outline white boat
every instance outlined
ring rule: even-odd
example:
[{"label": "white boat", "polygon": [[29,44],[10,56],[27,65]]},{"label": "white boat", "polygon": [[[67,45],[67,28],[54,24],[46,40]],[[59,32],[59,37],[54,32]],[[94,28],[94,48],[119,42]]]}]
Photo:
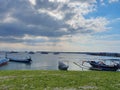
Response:
[{"label": "white boat", "polygon": [[5,58],[1,59],[0,60],[0,66],[2,66],[8,63],[9,59]]},{"label": "white boat", "polygon": [[31,61],[31,58],[21,59],[9,58],[9,61],[16,62],[27,63],[31,63],[32,59]]},{"label": "white boat", "polygon": [[8,58],[7,56],[7,52],[5,55],[6,59],[10,59],[8,60],[14,62],[27,63],[31,63],[32,60],[30,56],[26,58],[22,59],[14,58]]}]

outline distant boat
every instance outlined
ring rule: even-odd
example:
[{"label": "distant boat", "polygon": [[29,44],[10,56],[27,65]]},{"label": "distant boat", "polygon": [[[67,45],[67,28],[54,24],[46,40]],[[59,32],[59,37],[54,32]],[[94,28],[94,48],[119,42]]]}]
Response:
[{"label": "distant boat", "polygon": [[83,61],[89,63],[91,65],[90,69],[93,70],[107,71],[118,71],[116,70],[120,69],[120,64],[108,65],[107,65],[101,61],[97,62],[98,61]]},{"label": "distant boat", "polygon": [[32,60],[30,56],[29,58],[23,59],[19,59],[15,58],[17,59],[13,58],[9,58],[9,61],[15,62],[26,63],[31,63]]},{"label": "distant boat", "polygon": [[30,51],[29,54],[36,54],[34,52]]},{"label": "distant boat", "polygon": [[69,66],[64,63],[61,61],[60,62],[59,60],[58,65],[59,70],[67,70]]},{"label": "distant boat", "polygon": [[0,66],[6,65],[8,63],[9,59],[5,58],[1,59],[0,60]]},{"label": "distant boat", "polygon": [[48,54],[48,52],[41,52],[41,54]]},{"label": "distant boat", "polygon": [[59,52],[54,52],[55,55],[59,54]]},{"label": "distant boat", "polygon": [[12,52],[7,52],[10,53],[19,53],[16,51],[10,51]]}]

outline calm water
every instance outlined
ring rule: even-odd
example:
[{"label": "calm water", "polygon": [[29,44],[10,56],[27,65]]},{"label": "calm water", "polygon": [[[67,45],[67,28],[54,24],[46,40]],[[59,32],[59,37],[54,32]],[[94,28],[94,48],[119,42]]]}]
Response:
[{"label": "calm water", "polygon": [[[58,61],[62,61],[67,64],[69,65],[68,71],[69,70],[88,70],[88,67],[90,67],[90,65],[86,63],[84,64],[84,68],[83,66],[81,67],[81,65],[82,61],[87,60],[94,60],[109,59],[120,59],[120,58],[113,57],[99,56],[95,56],[83,54],[70,54],[64,53],[56,54],[56,55],[52,53],[46,54],[37,53],[33,54],[23,53],[12,53],[7,55],[9,56],[7,57],[12,58],[26,58],[27,56],[31,56],[32,60],[32,62],[33,63],[29,64],[14,62],[10,62],[6,65],[0,67],[0,70],[58,70]],[[0,53],[0,57],[4,57],[5,55],[4,53]],[[108,64],[111,64],[111,62],[109,61],[104,61]],[[77,63],[78,65],[74,64]],[[74,61],[75,63],[73,63]],[[79,64],[80,66],[78,66]]]}]

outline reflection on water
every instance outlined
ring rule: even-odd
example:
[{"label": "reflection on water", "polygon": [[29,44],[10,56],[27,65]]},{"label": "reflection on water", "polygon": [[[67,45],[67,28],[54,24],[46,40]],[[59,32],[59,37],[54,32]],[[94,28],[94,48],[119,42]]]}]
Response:
[{"label": "reflection on water", "polygon": [[[87,63],[84,64],[85,67],[83,69],[83,65],[81,68],[81,66],[77,66],[82,64],[82,61],[89,60],[96,60],[111,59],[120,59],[120,58],[113,57],[99,56],[95,56],[83,54],[75,54],[67,53],[69,54],[65,53],[55,54],[51,53],[45,54],[37,53],[33,54],[23,53],[9,53],[7,56],[10,58],[25,58],[29,56],[31,56],[32,60],[31,64],[28,64],[16,62],[9,62],[8,64],[1,67],[0,66],[0,70],[58,70],[58,61],[63,61],[64,63],[69,65],[68,71],[69,70],[87,70],[89,69],[87,68],[91,66]],[[0,57],[5,57],[5,53],[0,53]],[[107,61],[103,61],[107,63],[107,64],[111,64],[111,62]],[[74,64],[77,63],[78,65]]]}]

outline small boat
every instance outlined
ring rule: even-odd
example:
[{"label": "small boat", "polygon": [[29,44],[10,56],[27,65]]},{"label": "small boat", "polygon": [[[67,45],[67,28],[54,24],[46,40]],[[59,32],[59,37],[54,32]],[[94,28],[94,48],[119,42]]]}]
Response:
[{"label": "small boat", "polygon": [[32,59],[31,61],[31,57],[25,59],[21,59],[9,58],[9,61],[15,62],[26,63],[31,63]]},{"label": "small boat", "polygon": [[107,65],[101,61],[96,62],[98,61],[83,61],[89,63],[91,65],[90,69],[93,70],[107,71],[118,71],[116,70],[120,69],[120,64],[108,65]]},{"label": "small boat", "polygon": [[64,63],[60,61],[59,60],[58,66],[59,70],[67,70],[69,66]]},{"label": "small boat", "polygon": [[31,54],[36,54],[34,52],[30,51],[30,52],[27,53]]},{"label": "small boat", "polygon": [[14,62],[27,63],[31,63],[32,60],[30,56],[28,58],[22,59],[12,58],[8,58],[7,53],[5,53],[5,58],[8,59],[10,59],[8,60]]},{"label": "small boat", "polygon": [[41,52],[41,54],[48,54],[50,52]]},{"label": "small boat", "polygon": [[55,53],[52,53],[56,55],[60,53],[58,52],[54,52]]},{"label": "small boat", "polygon": [[5,58],[1,59],[0,60],[0,66],[6,65],[8,63],[9,59]]}]

